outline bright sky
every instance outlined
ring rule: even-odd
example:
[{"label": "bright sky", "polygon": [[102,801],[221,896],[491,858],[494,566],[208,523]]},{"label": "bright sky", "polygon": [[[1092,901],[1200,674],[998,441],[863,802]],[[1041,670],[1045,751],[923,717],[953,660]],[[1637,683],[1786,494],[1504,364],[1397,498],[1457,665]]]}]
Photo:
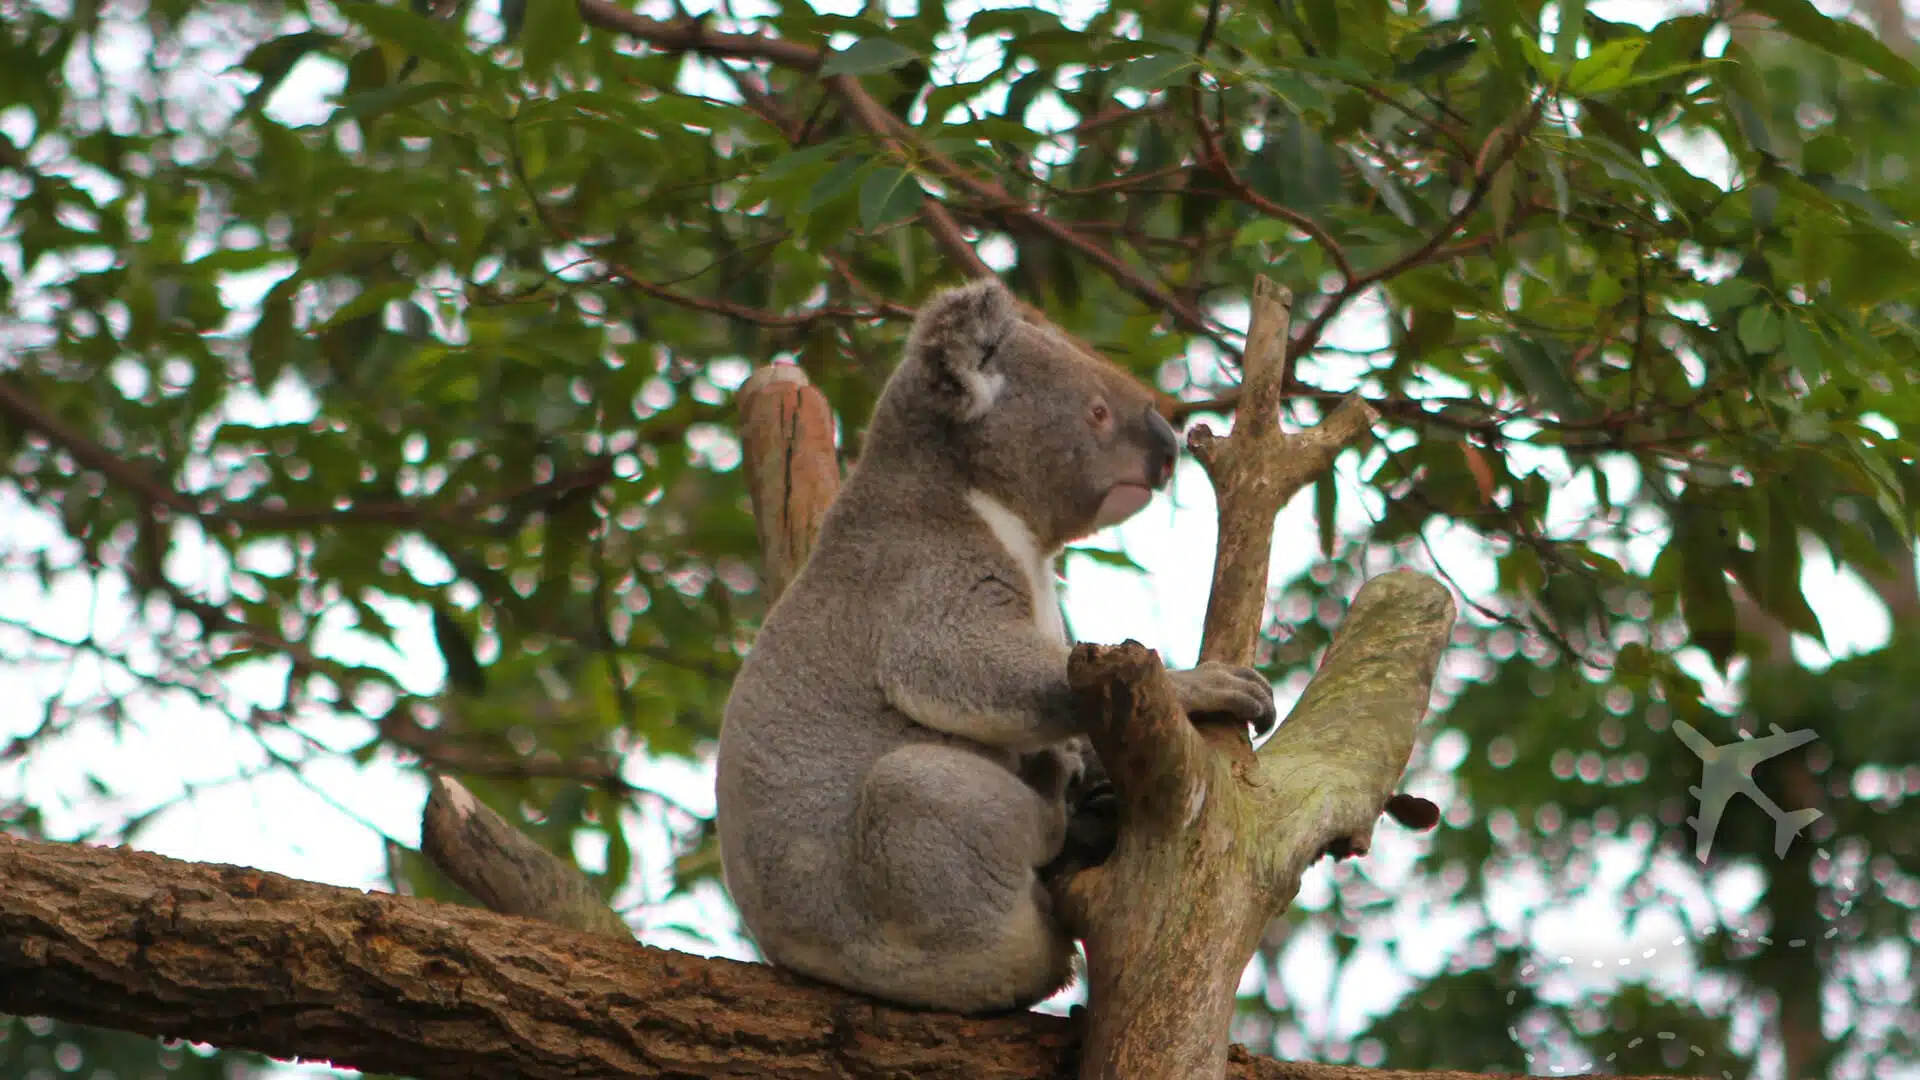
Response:
[{"label": "bright sky", "polygon": [[[249,865],[344,886],[374,887],[384,879],[383,836],[417,846],[424,784],[384,756],[363,767],[290,738],[255,737],[180,694],[139,698],[116,735],[101,719],[0,767],[0,803],[21,799],[42,808],[54,836],[102,830],[109,839],[129,817],[166,804],[140,836],[141,847],[179,858]],[[1191,461],[1182,464],[1171,495],[1093,543],[1122,549],[1149,572],[1143,577],[1078,558],[1066,559],[1065,605],[1077,634],[1092,640],[1140,639],[1177,666],[1194,660],[1211,572],[1213,493]],[[1331,938],[1313,927],[1297,929],[1277,977],[1316,1047],[1355,1031],[1409,987],[1400,971],[1430,972],[1444,966],[1475,921],[1403,889],[1390,925],[1376,926],[1337,983]],[[1685,927],[1671,915],[1648,916],[1628,926],[1617,901],[1624,878],[1644,860],[1645,847],[1621,840],[1579,904],[1545,913],[1533,925],[1542,957],[1565,965],[1550,984],[1562,993],[1642,973],[1670,992],[1690,986]],[[0,611],[58,639],[138,640],[143,622],[123,593],[69,575],[47,592],[18,568],[31,550],[73,551],[53,520],[27,509],[10,490],[0,490]],[[648,943],[749,959],[730,908],[717,888],[662,905],[671,855],[660,805],[635,809],[636,878],[620,901]],[[1802,580],[1836,658],[1882,645],[1890,628],[1885,610],[1857,577],[1813,556]],[[424,611],[394,603],[384,613],[400,628],[398,656],[338,624],[319,638],[324,653],[381,660],[412,689],[431,692],[443,675]],[[133,678],[90,657],[8,671],[12,700],[83,702],[103,685],[127,689]],[[651,760],[636,752],[627,764],[627,777],[699,815],[712,813],[711,766]],[[1493,563],[1474,533],[1435,526],[1426,535],[1436,561],[1468,595],[1486,596],[1494,584]],[[273,113],[295,124],[324,120],[343,77],[339,68],[309,59],[273,100]],[[1318,561],[1311,503],[1302,497],[1280,514],[1271,580],[1293,580]],[[1340,459],[1340,529],[1349,536],[1366,533],[1382,504],[1363,482],[1384,455],[1376,448]],[[1410,874],[1424,842],[1384,825],[1373,855],[1341,872],[1390,890]],[[1573,481],[1558,454],[1540,453],[1519,461],[1556,481],[1550,514],[1555,530],[1573,530],[1594,508],[1590,481]],[[1760,877],[1736,870],[1715,881],[1712,896],[1692,895],[1683,914],[1695,928],[1752,902]],[[1332,342],[1348,349],[1382,350],[1389,344],[1376,306],[1362,303],[1336,325]],[[372,734],[366,722],[334,716],[308,716],[299,723],[300,735],[334,751],[356,746]],[[1466,750],[1456,736],[1437,740],[1409,788],[1445,801],[1447,772]],[[168,559],[174,580],[219,588],[225,570],[205,545],[181,544]],[[1548,896],[1547,883],[1520,876],[1493,901],[1495,920],[1514,927]],[[146,31],[124,22],[97,54],[107,69],[132,78]],[[277,704],[277,668],[236,672],[225,685],[235,704]],[[235,412],[262,420],[304,418],[312,403],[285,390],[269,401],[240,401]],[[1652,0],[1602,0],[1591,5],[1597,15],[1649,24],[1678,9]],[[181,78],[231,107],[252,81],[245,74],[203,70]],[[1730,168],[1720,146],[1688,145],[1688,167],[1724,185]],[[1329,903],[1333,874],[1325,861],[1309,873],[1296,907],[1318,911]],[[1617,555],[1644,569],[1665,539],[1656,522]],[[1073,120],[1057,99],[1041,100],[1027,118],[1034,127],[1057,130]],[[0,623],[0,655],[50,654],[17,628]],[[273,283],[271,275],[230,280],[229,302],[250,305]],[[0,715],[0,739],[27,733],[40,721],[38,708]],[[1321,366],[1303,373],[1336,390],[1352,387],[1361,372]],[[1625,498],[1638,478],[1624,459],[1607,466],[1617,498]],[[1832,660],[1820,644],[1801,637],[1793,647],[1801,663],[1819,668]],[[0,131],[21,144],[30,129],[21,110],[0,111]],[[978,45],[940,71],[948,79],[989,60]],[[728,97],[725,82],[693,71],[689,89]],[[446,569],[417,556],[409,564],[427,580],[446,580]],[[0,266],[19,282],[18,250],[0,248]],[[823,10],[856,10],[856,0],[814,1]],[[1571,1060],[1538,1063],[1535,1072],[1585,1066]],[[1094,8],[1077,0],[1064,11],[1083,21]],[[1691,872],[1662,874],[1684,894]],[[714,945],[671,928],[678,923],[698,928]],[[980,6],[1003,6],[955,2],[955,22]],[[1245,987],[1260,990],[1268,977],[1253,969]],[[274,767],[277,760],[305,761],[297,773]],[[1296,1039],[1280,1051],[1295,1056],[1310,1048]],[[1737,688],[1716,686],[1715,697],[1731,701]],[[72,84],[85,87],[91,76],[76,67]],[[1283,711],[1299,691],[1283,687]],[[582,850],[589,866],[604,853]]]}]

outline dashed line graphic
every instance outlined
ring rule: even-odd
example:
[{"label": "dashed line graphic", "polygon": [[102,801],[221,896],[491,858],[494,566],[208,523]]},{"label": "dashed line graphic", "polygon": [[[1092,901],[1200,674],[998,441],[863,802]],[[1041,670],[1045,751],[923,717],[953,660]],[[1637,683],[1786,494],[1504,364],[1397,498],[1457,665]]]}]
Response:
[{"label": "dashed line graphic", "polygon": [[[1683,720],[1673,721],[1674,732],[1703,762],[1702,784],[1688,789],[1700,806],[1697,814],[1686,819],[1696,835],[1695,856],[1704,865],[1726,806],[1734,795],[1742,795],[1759,806],[1775,821],[1775,855],[1782,858],[1800,832],[1823,815],[1819,809],[1785,811],[1759,790],[1751,775],[1756,764],[1818,739],[1817,733],[1804,729],[1788,732],[1773,724],[1770,735],[1756,739],[1743,732],[1738,742],[1716,745]],[[1518,972],[1521,979],[1531,981],[1550,968],[1571,967],[1579,961],[1565,954],[1549,965],[1530,961]],[[1679,1034],[1662,1030],[1649,1036],[1633,1035],[1624,1049],[1636,1049],[1650,1041],[1677,1041]],[[1742,928],[1733,932],[1736,938],[1764,948],[1776,944],[1772,937]],[[1854,903],[1852,881],[1838,881],[1840,894],[1850,897],[1842,902],[1835,923],[1846,917]],[[1586,1073],[1618,1060],[1618,1050],[1570,1068]],[[1518,1026],[1508,1026],[1509,1038],[1521,1049],[1529,1067],[1537,1065],[1535,1053],[1525,1048]],[[1611,964],[1604,960],[1583,961],[1595,969],[1631,967],[1637,957],[1619,957]],[[1695,943],[1684,934],[1673,937],[1669,947],[1680,948]],[[1637,959],[1651,962],[1660,951],[1659,946],[1642,950]],[[1707,1050],[1689,1043],[1686,1050],[1696,1058],[1706,1058]],[[1809,940],[1796,937],[1785,942],[1787,948],[1804,948]],[[1838,926],[1830,925],[1821,938],[1828,941],[1839,934]],[[1821,848],[1816,852],[1821,860],[1831,862],[1832,854]],[[1519,991],[1509,989],[1506,1004],[1513,1005]],[[1567,1065],[1553,1065],[1550,1072],[1567,1072]],[[1733,1080],[1733,1072],[1722,1070],[1722,1080]]]},{"label": "dashed line graphic", "polygon": [[[1610,964],[1604,960],[1580,960],[1564,955],[1549,963],[1529,962],[1520,969],[1519,978],[1530,981],[1549,970],[1580,965],[1596,968],[1632,966],[1636,957],[1620,957]],[[1619,1055],[1618,1050],[1570,1067],[1564,1064],[1548,1066],[1553,1074],[1569,1071],[1580,1073],[1597,1071],[1603,1066],[1616,1062]],[[1525,1048],[1519,1028],[1509,1025],[1508,1036],[1522,1052],[1529,1067],[1548,1064],[1535,1059],[1540,1056]],[[1769,935],[1757,934],[1743,928],[1731,932],[1739,940],[1764,947],[1777,944]],[[1662,1031],[1649,1036],[1633,1036],[1624,1049],[1636,1049],[1650,1040],[1675,1041],[1680,1037],[1675,1033]],[[1839,922],[1849,914],[1854,902],[1850,897],[1842,902],[1834,922]],[[1693,944],[1694,940],[1680,934],[1672,939],[1669,947],[1679,948]],[[1840,893],[1850,896],[1854,892],[1852,880],[1842,879],[1836,882]],[[1643,949],[1636,959],[1651,962],[1661,947]],[[1802,937],[1783,942],[1787,948],[1802,948],[1812,943]],[[1697,1045],[1688,1044],[1687,1049],[1696,1058],[1704,1058],[1707,1050]],[[1830,940],[1839,934],[1838,926],[1829,926],[1820,940]],[[1508,990],[1506,1004],[1514,1004],[1518,990]],[[1823,860],[1831,860],[1831,854],[1823,848],[1816,853]],[[1722,1080],[1734,1080],[1733,1072],[1721,1070]]]}]

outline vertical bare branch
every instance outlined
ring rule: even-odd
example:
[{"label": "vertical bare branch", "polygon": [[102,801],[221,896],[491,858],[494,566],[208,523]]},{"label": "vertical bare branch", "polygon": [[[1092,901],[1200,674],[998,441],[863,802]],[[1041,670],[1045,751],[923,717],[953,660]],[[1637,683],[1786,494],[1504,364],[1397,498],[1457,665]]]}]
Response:
[{"label": "vertical bare branch", "polygon": [[738,394],[744,465],[761,545],[769,607],[784,592],[813,548],[821,521],[839,489],[841,476],[835,448],[833,415],[825,398],[798,366],[778,364],[762,368],[747,381]]},{"label": "vertical bare branch", "polygon": [[[1305,697],[1259,755],[1251,754],[1244,731],[1210,724],[1202,735],[1182,712],[1158,658],[1135,641],[1114,647],[1078,646],[1070,659],[1069,680],[1123,808],[1120,842],[1107,862],[1076,875],[1061,896],[1061,910],[1084,938],[1088,961],[1089,1022],[1080,1075],[1085,1080],[1214,1080],[1226,1070],[1237,985],[1266,925],[1292,902],[1302,872],[1319,854],[1363,854],[1408,760],[1454,614],[1451,593],[1430,577],[1401,570],[1366,583]],[[1339,452],[1365,435],[1375,413],[1358,399],[1346,401],[1316,429],[1289,437],[1278,427],[1289,297],[1263,278],[1256,283],[1240,411],[1231,435],[1223,439],[1200,427],[1189,442],[1216,487],[1220,519],[1216,566],[1201,656],[1241,665],[1251,660],[1264,613],[1274,517],[1292,495],[1330,467]]]}]

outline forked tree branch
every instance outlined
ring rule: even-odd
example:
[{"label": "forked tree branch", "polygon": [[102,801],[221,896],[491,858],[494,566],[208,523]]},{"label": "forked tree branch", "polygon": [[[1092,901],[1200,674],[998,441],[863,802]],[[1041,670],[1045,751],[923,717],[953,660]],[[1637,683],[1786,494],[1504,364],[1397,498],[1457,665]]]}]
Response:
[{"label": "forked tree branch", "polygon": [[[1215,1080],[1226,1070],[1238,984],[1265,928],[1294,899],[1303,870],[1323,853],[1363,854],[1409,758],[1455,611],[1450,592],[1427,576],[1402,571],[1367,582],[1304,698],[1259,755],[1252,754],[1243,727],[1195,723],[1182,709],[1158,657],[1137,643],[1075,647],[1068,672],[1094,745],[1110,773],[1122,810],[1120,840],[1108,862],[1078,874],[1066,891],[1062,910],[1083,937],[1088,960],[1088,1028],[1080,1071],[1081,1080]],[[1216,487],[1220,521],[1214,581],[1201,656],[1236,664],[1250,662],[1264,612],[1273,521],[1285,502],[1366,432],[1374,413],[1362,403],[1347,402],[1314,431],[1290,437],[1279,429],[1288,298],[1263,278],[1256,282],[1240,411],[1226,440],[1197,428],[1189,442]]]}]

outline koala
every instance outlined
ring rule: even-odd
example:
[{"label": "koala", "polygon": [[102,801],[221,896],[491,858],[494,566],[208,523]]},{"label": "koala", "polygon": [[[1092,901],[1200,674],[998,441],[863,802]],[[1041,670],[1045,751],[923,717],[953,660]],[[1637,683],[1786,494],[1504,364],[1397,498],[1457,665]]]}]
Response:
[{"label": "koala", "polygon": [[[1050,329],[1024,321],[1005,286],[990,278],[939,294],[922,307],[871,418],[861,456],[826,514],[812,555],[768,616],[729,694],[718,746],[716,797],[724,879],[749,933],[772,964],[892,1003],[973,1014],[1029,1007],[1071,982],[1076,943],[1056,916],[1050,884],[1068,864],[1069,787],[1096,785],[1100,776],[1076,715],[1067,675],[1070,646],[1056,595],[1053,560],[1068,542],[1135,515],[1169,482],[1181,444],[1144,385]],[[1271,684],[1251,669],[1211,664],[1171,674],[1184,706],[1270,728],[1276,719]]]}]

